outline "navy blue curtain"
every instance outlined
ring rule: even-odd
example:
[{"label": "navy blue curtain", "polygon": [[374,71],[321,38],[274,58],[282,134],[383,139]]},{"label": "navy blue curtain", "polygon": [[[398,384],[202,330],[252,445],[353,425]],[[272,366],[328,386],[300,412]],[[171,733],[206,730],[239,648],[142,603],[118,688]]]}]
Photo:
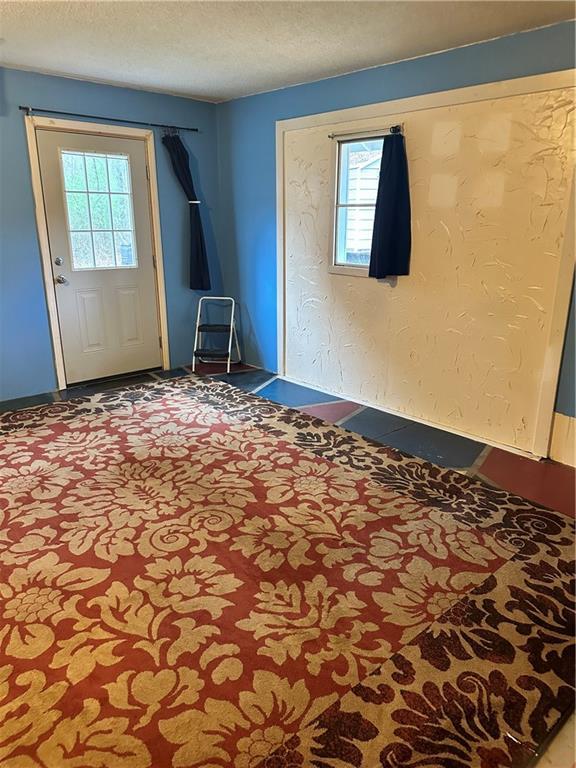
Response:
[{"label": "navy blue curtain", "polygon": [[166,148],[170,157],[173,169],[189,203],[190,229],[190,288],[196,290],[210,291],[211,286],[209,270],[204,237],[197,198],[195,191],[189,164],[189,155],[178,134],[163,135],[162,142]]},{"label": "navy blue curtain", "polygon": [[369,270],[369,276],[380,279],[396,275],[408,275],[411,249],[411,219],[409,185],[407,160],[403,135],[398,131],[384,137],[374,223]]}]

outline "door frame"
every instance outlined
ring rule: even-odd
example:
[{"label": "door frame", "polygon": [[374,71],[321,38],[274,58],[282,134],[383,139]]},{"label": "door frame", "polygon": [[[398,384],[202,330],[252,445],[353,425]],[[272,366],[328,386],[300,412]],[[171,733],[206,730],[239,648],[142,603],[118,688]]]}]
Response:
[{"label": "door frame", "polygon": [[155,156],[154,135],[152,130],[87,122],[65,119],[57,119],[28,115],[24,117],[29,156],[36,223],[39,243],[57,383],[58,389],[65,389],[67,385],[62,341],[58,313],[46,214],[36,134],[37,130],[47,130],[140,140],[144,142],[149,194],[152,247],[152,255],[154,264],[156,294],[163,370],[170,369],[170,362],[167,311],[160,224],[160,215]]}]

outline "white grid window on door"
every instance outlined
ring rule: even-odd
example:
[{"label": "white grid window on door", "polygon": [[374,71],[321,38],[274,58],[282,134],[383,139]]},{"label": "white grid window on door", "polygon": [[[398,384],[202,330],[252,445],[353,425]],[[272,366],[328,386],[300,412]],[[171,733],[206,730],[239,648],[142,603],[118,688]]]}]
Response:
[{"label": "white grid window on door", "polygon": [[67,150],[60,151],[72,265],[73,270],[130,268],[137,267],[129,157],[121,154],[105,154]]}]

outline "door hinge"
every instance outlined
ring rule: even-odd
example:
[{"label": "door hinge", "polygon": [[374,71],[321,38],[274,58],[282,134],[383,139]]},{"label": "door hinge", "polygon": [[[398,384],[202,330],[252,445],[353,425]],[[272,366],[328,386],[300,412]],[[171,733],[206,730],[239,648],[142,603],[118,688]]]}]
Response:
[{"label": "door hinge", "polygon": [[149,167],[146,163],[146,175],[148,182],[150,179],[150,174]]},{"label": "door hinge", "polygon": [[158,337],[160,349],[163,349],[162,337],[160,336]]},{"label": "door hinge", "polygon": [[152,255],[153,265],[154,269],[157,269],[157,263],[156,254],[153,253]]}]

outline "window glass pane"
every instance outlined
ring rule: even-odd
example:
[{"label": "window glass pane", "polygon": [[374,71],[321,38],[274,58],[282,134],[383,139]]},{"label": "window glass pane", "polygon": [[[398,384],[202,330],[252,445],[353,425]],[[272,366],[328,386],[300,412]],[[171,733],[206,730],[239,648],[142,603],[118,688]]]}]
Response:
[{"label": "window glass pane", "polygon": [[336,208],[335,246],[334,263],[337,265],[346,265],[346,236],[347,214],[347,208]]},{"label": "window glass pane", "polygon": [[116,266],[114,245],[112,232],[94,232],[93,237],[95,264],[96,267],[112,267]]},{"label": "window glass pane", "polygon": [[84,164],[84,158],[83,154],[68,152],[62,152],[62,163],[65,187],[66,191],[86,191],[86,180]]},{"label": "window glass pane", "polygon": [[101,191],[108,191],[108,183],[106,163],[106,157],[104,156],[86,153],[86,169],[88,186],[88,190],[96,192]]},{"label": "window glass pane", "polygon": [[111,197],[112,215],[114,229],[128,230],[132,228],[130,204],[130,195],[114,194]]},{"label": "window glass pane", "polygon": [[71,232],[70,235],[72,255],[72,263],[74,269],[94,268],[94,260],[92,248],[92,237],[90,232]]},{"label": "window glass pane", "polygon": [[334,264],[338,265],[367,267],[369,263],[374,222],[375,206],[379,180],[383,143],[383,138],[368,138],[339,143],[338,185],[336,216]]},{"label": "window glass pane", "polygon": [[109,195],[105,194],[90,194],[90,209],[92,225],[92,229],[112,229],[110,209]]},{"label": "window glass pane", "polygon": [[88,208],[88,199],[86,193],[66,193],[66,199],[69,227],[70,230],[90,230],[90,218]]},{"label": "window glass pane", "polygon": [[355,266],[369,266],[375,209],[372,205],[365,207],[337,208],[336,238],[335,261],[336,265]]},{"label": "window glass pane", "polygon": [[375,205],[376,200],[383,143],[383,139],[371,139],[366,140],[340,143],[339,195],[339,203],[352,205],[365,204]]},{"label": "window glass pane", "polygon": [[108,156],[108,166],[110,189],[111,192],[130,192],[129,173],[129,166],[128,157],[122,156]]},{"label": "window glass pane", "polygon": [[127,267],[131,267],[137,265],[132,233],[133,232],[119,232],[115,231],[114,234],[116,254],[116,262],[118,266]]}]

